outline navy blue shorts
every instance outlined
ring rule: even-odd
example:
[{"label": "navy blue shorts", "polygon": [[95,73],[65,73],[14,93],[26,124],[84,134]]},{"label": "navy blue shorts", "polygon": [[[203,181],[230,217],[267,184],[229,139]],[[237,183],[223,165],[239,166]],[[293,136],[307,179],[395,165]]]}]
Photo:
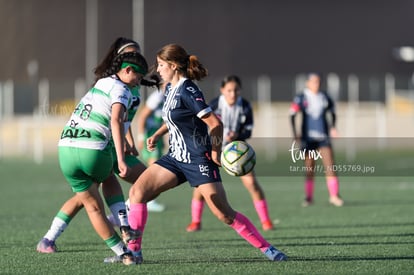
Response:
[{"label": "navy blue shorts", "polygon": [[188,181],[192,187],[196,187],[202,184],[208,183],[221,182],[221,177],[219,171],[219,167],[213,162],[207,159],[204,161],[196,163],[186,163],[180,162],[175,159],[168,154],[163,156],[158,160],[155,163],[167,169],[176,175],[179,183],[177,184],[181,184]]},{"label": "navy blue shorts", "polygon": [[320,141],[310,140],[302,140],[302,149],[311,150],[315,150],[322,147],[331,147],[331,144],[330,139],[324,139]]}]

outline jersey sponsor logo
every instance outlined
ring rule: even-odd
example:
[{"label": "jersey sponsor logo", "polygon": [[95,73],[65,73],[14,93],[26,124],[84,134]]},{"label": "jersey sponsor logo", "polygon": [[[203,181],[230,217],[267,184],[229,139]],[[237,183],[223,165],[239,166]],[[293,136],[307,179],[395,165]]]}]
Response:
[{"label": "jersey sponsor logo", "polygon": [[189,92],[194,93],[198,91],[193,87],[192,86],[188,86],[187,88],[186,86],[186,90],[191,91]]},{"label": "jersey sponsor logo", "polygon": [[63,131],[61,135],[61,139],[68,138],[91,138],[91,134],[88,130],[82,129],[74,129],[70,128],[72,129],[67,129]]},{"label": "jersey sponsor logo", "polygon": [[240,116],[240,121],[242,124],[246,122],[247,119],[246,114],[245,116],[244,114]]},{"label": "jersey sponsor logo", "polygon": [[122,100],[128,101],[128,96],[124,95],[120,95],[119,97],[118,95],[118,99],[121,101]]},{"label": "jersey sponsor logo", "polygon": [[76,122],[72,119],[70,122],[70,126],[71,128],[75,128],[79,123]]},{"label": "jersey sponsor logo", "polygon": [[208,165],[204,165],[200,164],[199,166],[199,170],[201,174],[205,176],[209,176],[209,167]]},{"label": "jersey sponsor logo", "polygon": [[137,109],[140,103],[140,98],[136,96],[133,96],[131,100],[132,104],[131,102],[131,106],[130,108],[135,110],[136,109]]}]

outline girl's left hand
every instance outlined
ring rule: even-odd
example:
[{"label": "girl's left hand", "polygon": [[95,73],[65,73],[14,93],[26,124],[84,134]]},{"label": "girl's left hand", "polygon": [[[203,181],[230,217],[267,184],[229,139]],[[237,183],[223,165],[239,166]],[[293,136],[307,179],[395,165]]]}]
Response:
[{"label": "girl's left hand", "polygon": [[123,161],[119,161],[118,163],[119,175],[122,178],[124,178],[128,176],[130,172],[130,169],[127,164]]},{"label": "girl's left hand", "polygon": [[211,155],[212,161],[220,167],[221,167],[221,152],[218,152],[213,150],[211,153]]}]

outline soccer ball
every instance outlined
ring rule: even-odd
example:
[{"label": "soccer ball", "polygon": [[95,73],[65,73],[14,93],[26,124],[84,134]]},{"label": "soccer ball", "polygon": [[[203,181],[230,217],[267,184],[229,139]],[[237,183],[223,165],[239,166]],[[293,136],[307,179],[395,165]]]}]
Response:
[{"label": "soccer ball", "polygon": [[233,141],[225,146],[222,152],[221,157],[221,162],[222,166],[227,173],[233,176],[242,176],[252,171],[256,163],[255,151],[248,143],[241,141]]}]

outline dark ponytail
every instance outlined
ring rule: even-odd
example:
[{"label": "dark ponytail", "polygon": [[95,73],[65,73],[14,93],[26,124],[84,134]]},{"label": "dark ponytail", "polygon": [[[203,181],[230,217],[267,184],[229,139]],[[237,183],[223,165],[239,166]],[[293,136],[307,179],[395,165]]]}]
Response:
[{"label": "dark ponytail", "polygon": [[112,64],[115,58],[124,52],[125,49],[129,47],[135,47],[137,52],[140,52],[140,47],[138,43],[131,39],[129,39],[124,37],[120,37],[115,40],[115,41],[110,47],[107,53],[104,58],[98,65],[94,70],[95,78],[95,82],[99,79],[105,77],[104,75],[107,70],[109,70],[109,68]]},{"label": "dark ponytail", "polygon": [[133,64],[139,67],[140,71],[137,71],[145,75],[148,71],[148,65],[145,59],[140,53],[136,52],[128,52],[119,55],[115,57],[115,58],[107,70],[102,74],[102,78],[110,76],[117,73],[121,70],[123,62],[127,62]]}]

